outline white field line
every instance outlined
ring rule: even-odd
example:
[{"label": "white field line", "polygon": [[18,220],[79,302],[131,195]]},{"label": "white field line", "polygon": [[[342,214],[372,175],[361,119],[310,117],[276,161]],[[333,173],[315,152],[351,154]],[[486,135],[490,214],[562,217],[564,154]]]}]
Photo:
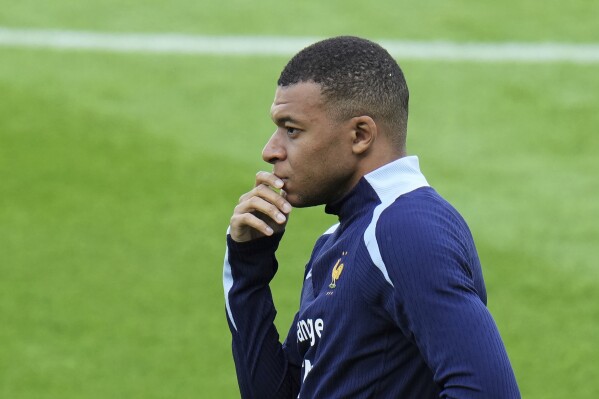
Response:
[{"label": "white field line", "polygon": [[[0,47],[24,47],[119,52],[132,52],[170,54],[175,53],[188,54],[239,56],[290,56],[319,39],[315,37],[217,36],[185,35],[179,34],[131,34],[101,33],[77,31],[14,29],[0,27]],[[599,63],[599,44],[535,43],[460,43],[444,41],[421,41],[382,40],[377,41],[395,57],[401,60],[441,60],[487,62],[526,62],[547,63],[552,62]]]}]

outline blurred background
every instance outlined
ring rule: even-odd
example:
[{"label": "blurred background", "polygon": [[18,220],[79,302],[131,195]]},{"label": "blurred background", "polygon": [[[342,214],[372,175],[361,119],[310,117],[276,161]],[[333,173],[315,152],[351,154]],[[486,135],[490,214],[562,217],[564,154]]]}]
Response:
[{"label": "blurred background", "polygon": [[[72,50],[32,47],[12,42],[0,44],[0,398],[239,398],[224,310],[222,271],[225,230],[238,197],[252,186],[255,172],[270,167],[261,161],[261,148],[275,128],[268,116],[278,76],[289,57],[285,55],[216,55]],[[549,61],[399,59],[411,91],[408,151],[419,156],[427,180],[460,211],[471,226],[482,260],[492,313],[501,331],[524,398],[595,398],[599,396],[599,184],[599,63],[565,58]],[[47,29],[109,33],[176,33],[207,36],[317,38],[348,33],[376,40],[450,41],[460,43],[533,43],[599,44],[599,2],[585,0],[559,1],[506,0],[502,2],[441,1],[276,1],[90,1],[0,1],[0,29]],[[284,336],[298,305],[303,271],[315,239],[335,221],[320,208],[295,210],[278,255],[281,268],[272,286],[279,313],[276,322]]]}]

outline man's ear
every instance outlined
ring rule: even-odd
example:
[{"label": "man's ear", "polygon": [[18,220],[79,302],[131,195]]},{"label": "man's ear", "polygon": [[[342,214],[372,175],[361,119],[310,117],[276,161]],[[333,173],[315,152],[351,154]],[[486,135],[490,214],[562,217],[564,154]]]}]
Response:
[{"label": "man's ear", "polygon": [[351,122],[352,134],[352,152],[357,155],[362,154],[368,151],[368,149],[372,147],[378,134],[378,129],[376,124],[372,118],[364,115],[352,118]]}]

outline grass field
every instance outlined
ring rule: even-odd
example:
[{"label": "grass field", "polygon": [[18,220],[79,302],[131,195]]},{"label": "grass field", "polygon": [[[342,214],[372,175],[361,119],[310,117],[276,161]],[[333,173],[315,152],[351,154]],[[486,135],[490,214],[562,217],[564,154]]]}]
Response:
[{"label": "grass field", "polygon": [[[254,172],[265,168],[259,153],[273,130],[268,114],[277,76],[287,59],[277,57],[229,57],[117,54],[0,47],[0,398],[238,398],[221,284],[225,229],[237,198],[252,185]],[[598,398],[599,394],[599,228],[599,157],[599,64],[558,63],[512,64],[400,60],[411,89],[409,152],[418,154],[429,182],[461,211],[472,228],[483,264],[491,309],[505,341],[524,399]],[[17,2],[1,7],[0,26],[131,32],[178,32],[208,34],[316,36],[350,33],[377,39],[450,39],[460,41],[528,41],[599,42],[599,3],[581,0],[563,3],[522,1],[486,3],[427,1],[412,4],[383,1],[375,8],[356,1],[304,2],[286,6],[274,1],[189,3],[181,0],[163,3],[135,1],[125,2]],[[277,325],[285,332],[298,305],[302,271],[314,241],[334,220],[318,208],[295,210],[278,257],[282,266],[273,286],[278,312]]]}]

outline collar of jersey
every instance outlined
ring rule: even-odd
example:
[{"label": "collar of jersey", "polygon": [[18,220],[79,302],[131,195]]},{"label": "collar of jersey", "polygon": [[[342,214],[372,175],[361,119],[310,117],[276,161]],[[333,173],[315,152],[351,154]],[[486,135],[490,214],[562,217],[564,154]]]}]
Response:
[{"label": "collar of jersey", "polygon": [[364,211],[367,211],[370,207],[368,204],[374,205],[384,203],[388,204],[403,194],[410,192],[418,188],[428,186],[426,179],[420,170],[418,156],[406,156],[385,165],[365,175],[351,191],[340,200],[332,204],[326,206],[325,211],[330,214],[338,215],[339,219],[342,223]]}]

